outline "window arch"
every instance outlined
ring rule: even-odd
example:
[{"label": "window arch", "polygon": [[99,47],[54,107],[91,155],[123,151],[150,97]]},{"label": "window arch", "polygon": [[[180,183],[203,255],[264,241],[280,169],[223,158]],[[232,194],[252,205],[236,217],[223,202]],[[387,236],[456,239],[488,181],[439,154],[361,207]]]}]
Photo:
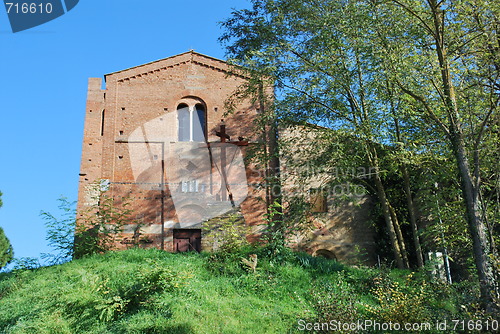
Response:
[{"label": "window arch", "polygon": [[185,142],[189,141],[200,142],[204,142],[206,139],[206,108],[204,103],[200,100],[196,98],[183,98],[177,107],[178,133],[178,140]]}]

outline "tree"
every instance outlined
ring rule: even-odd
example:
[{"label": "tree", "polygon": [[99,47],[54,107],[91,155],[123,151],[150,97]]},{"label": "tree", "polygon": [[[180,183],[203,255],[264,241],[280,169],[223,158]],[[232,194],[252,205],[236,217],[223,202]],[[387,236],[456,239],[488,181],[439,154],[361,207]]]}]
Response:
[{"label": "tree", "polygon": [[[493,253],[490,236],[482,210],[484,204],[481,200],[481,159],[483,155],[480,151],[492,120],[491,116],[499,110],[499,95],[498,76],[491,73],[490,67],[498,68],[498,59],[495,55],[500,47],[498,36],[498,20],[500,12],[498,4],[488,1],[439,1],[435,0],[417,1],[389,0],[376,11],[382,15],[390,11],[391,15],[398,14],[398,20],[405,25],[404,29],[379,29],[380,43],[383,51],[388,74],[405,95],[412,99],[415,110],[413,115],[423,120],[425,124],[432,126],[443,136],[455,160],[458,178],[460,182],[465,211],[465,217],[473,247],[473,254],[480,285],[483,306],[490,311],[493,307],[493,302],[496,286],[491,258]],[[394,36],[394,31],[400,32],[398,36]]]},{"label": "tree", "polygon": [[0,269],[3,268],[13,260],[13,248],[9,240],[6,236],[3,229],[0,226]]},{"label": "tree", "polygon": [[[0,227],[0,269],[2,269],[3,268],[13,260],[13,248],[9,240],[6,236],[4,232],[3,228]],[[2,194],[0,191],[0,207],[2,207],[3,203],[1,199]]]},{"label": "tree", "polygon": [[498,32],[500,12],[500,4],[491,1],[383,0],[335,0],[252,0],[253,9],[235,11],[223,24],[226,32],[221,39],[227,43],[229,56],[235,59],[235,63],[250,68],[253,74],[274,78],[279,99],[277,107],[279,117],[283,120],[306,121],[342,130],[355,136],[364,146],[363,156],[375,171],[373,179],[385,219],[396,261],[401,268],[404,263],[404,243],[398,231],[399,224],[386,192],[383,182],[384,173],[376,145],[391,143],[391,121],[396,113],[391,106],[398,105],[396,119],[422,139],[422,144],[415,152],[427,151],[437,155],[451,156],[454,160],[463,204],[462,220],[467,223],[480,287],[483,308],[492,311],[495,282],[491,260],[492,229],[487,228],[487,216],[484,212],[485,203],[481,201],[482,172],[481,163],[487,156],[487,148],[499,151],[485,140],[495,134],[495,116],[499,108],[499,60],[500,40]]},{"label": "tree", "polygon": [[[374,171],[372,180],[383,213],[396,264],[401,268],[408,267],[408,262],[399,222],[389,201],[382,178],[384,172],[380,162],[378,149],[379,143],[388,140],[379,134],[384,133],[386,114],[375,100],[377,90],[383,83],[375,70],[380,67],[370,48],[366,46],[366,40],[358,33],[369,21],[369,8],[365,6],[363,10],[355,9],[355,2],[313,1],[255,1],[253,9],[233,12],[233,18],[223,23],[227,31],[220,39],[228,43],[229,54],[236,62],[249,70],[250,75],[273,78],[278,95],[282,98],[274,103],[277,114],[282,123],[310,122],[332,128],[336,128],[359,139],[362,144],[361,151],[354,153],[363,157],[365,165]],[[357,17],[344,14],[357,10]]]}]

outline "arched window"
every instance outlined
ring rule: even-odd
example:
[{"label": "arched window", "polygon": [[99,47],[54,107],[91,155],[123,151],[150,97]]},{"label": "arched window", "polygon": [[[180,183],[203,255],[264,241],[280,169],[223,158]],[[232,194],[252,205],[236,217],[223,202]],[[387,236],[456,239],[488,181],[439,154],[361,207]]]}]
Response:
[{"label": "arched window", "polygon": [[205,141],[205,109],[203,105],[201,104],[196,104],[195,107],[195,112],[193,112],[193,141],[198,141],[200,142]]},{"label": "arched window", "polygon": [[188,105],[184,104],[180,104],[177,108],[178,118],[178,140],[181,141],[190,141],[190,114]]},{"label": "arched window", "polygon": [[206,117],[204,105],[197,100],[198,99],[183,99],[188,103],[180,103],[177,108],[178,124],[178,141],[187,141],[204,142],[206,139]]}]

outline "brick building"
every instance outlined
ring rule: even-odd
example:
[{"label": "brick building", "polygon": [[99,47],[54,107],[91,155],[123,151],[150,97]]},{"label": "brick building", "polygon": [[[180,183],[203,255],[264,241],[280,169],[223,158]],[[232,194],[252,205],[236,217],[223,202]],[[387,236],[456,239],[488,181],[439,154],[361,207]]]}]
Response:
[{"label": "brick building", "polygon": [[[258,106],[248,100],[239,102],[233,114],[225,115],[224,102],[246,78],[232,74],[226,62],[190,51],[178,55],[105,75],[105,90],[100,78],[89,78],[78,199],[78,215],[95,206],[98,200],[96,187],[105,188],[107,195],[118,201],[129,197],[135,221],[124,226],[117,247],[126,248],[139,233],[143,246],[173,251],[211,249],[212,245],[203,243],[202,223],[223,216],[236,207],[246,224],[257,229],[266,211],[265,191],[253,185],[262,181],[261,174],[253,168],[245,158],[249,145],[258,145],[259,137],[252,124],[258,112]],[[372,249],[371,233],[367,227],[359,227],[360,221],[366,220],[366,214],[346,206],[342,214],[331,213],[326,222],[317,223],[317,229],[297,238],[297,246],[314,254],[348,260],[351,248],[357,244],[366,249]],[[357,243],[356,237],[361,229],[363,236]],[[353,226],[358,226],[357,233],[349,233]]]}]

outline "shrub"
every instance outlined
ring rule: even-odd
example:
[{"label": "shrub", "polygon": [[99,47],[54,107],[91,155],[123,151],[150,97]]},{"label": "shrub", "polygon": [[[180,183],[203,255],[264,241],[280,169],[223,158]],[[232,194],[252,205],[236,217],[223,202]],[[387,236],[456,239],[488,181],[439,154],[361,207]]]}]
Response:
[{"label": "shrub", "polygon": [[337,272],[331,279],[319,281],[313,288],[311,292],[312,304],[316,312],[317,316],[314,322],[325,323],[330,323],[330,321],[338,321],[344,323],[354,323],[362,318],[358,310],[359,304],[358,297],[354,287],[347,280],[345,272]]},{"label": "shrub", "polygon": [[432,317],[427,306],[430,298],[428,284],[425,280],[421,281],[417,284],[411,284],[412,274],[408,275],[404,284],[394,281],[383,273],[374,279],[375,286],[372,291],[378,304],[377,306],[366,306],[367,311],[376,321],[388,323],[390,322],[402,324],[407,323],[419,323],[427,321],[432,321]]},{"label": "shrub", "polygon": [[203,229],[205,233],[205,238],[210,244],[217,245],[213,250],[220,253],[233,253],[246,246],[249,244],[245,237],[249,232],[249,227],[245,225],[244,217],[238,212],[232,212],[222,217],[217,217],[208,221],[203,224]]},{"label": "shrub", "polygon": [[57,217],[48,212],[42,211],[41,216],[45,222],[46,234],[46,239],[49,245],[56,253],[45,253],[41,256],[48,261],[49,265],[59,264],[72,260],[74,249],[75,225],[75,216],[76,218],[75,202],[70,202],[66,197],[62,197],[58,199],[59,203],[58,207],[62,213],[60,217]]},{"label": "shrub", "polygon": [[103,279],[96,289],[100,297],[96,302],[95,310],[100,311],[99,319],[105,322],[114,320],[120,316],[133,310],[137,310],[146,304],[151,303],[155,294],[159,294],[164,292],[175,293],[180,289],[188,285],[189,280],[192,276],[190,273],[173,271],[154,259],[147,259],[148,266],[142,268],[134,275],[134,279],[131,284],[120,282],[118,289],[110,288],[110,278]]}]

